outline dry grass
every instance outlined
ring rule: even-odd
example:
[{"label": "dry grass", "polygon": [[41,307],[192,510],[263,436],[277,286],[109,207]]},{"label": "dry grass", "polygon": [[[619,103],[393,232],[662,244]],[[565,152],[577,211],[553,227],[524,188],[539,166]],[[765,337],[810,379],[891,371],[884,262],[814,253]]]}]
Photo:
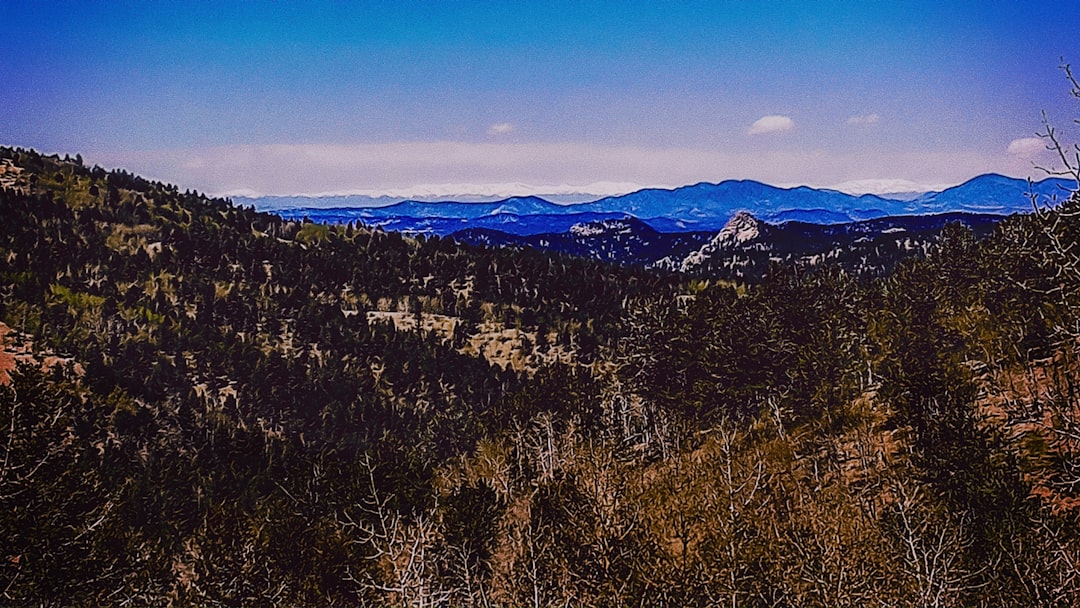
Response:
[{"label": "dry grass", "polygon": [[1061,464],[1075,462],[1080,455],[1080,401],[1077,396],[1080,380],[1080,342],[1060,344],[1052,356],[1008,369],[986,372],[977,378],[981,393],[978,405],[985,422],[1001,433],[1022,465],[1025,479],[1031,486],[1031,494],[1055,513],[1080,513],[1080,498],[1075,490],[1080,484],[1080,477],[1075,477],[1071,466],[1061,471]]},{"label": "dry grass", "polygon": [[9,338],[10,329],[5,323],[0,323],[0,346],[2,346],[2,350],[0,350],[0,385],[7,385],[11,382],[9,372],[15,369],[16,363],[16,355],[19,351],[19,346],[15,344],[13,340]]},{"label": "dry grass", "polygon": [[[11,381],[10,372],[14,370],[19,363],[40,364],[42,369],[49,369],[56,366],[64,366],[73,362],[73,358],[44,353],[34,353],[31,342],[0,321],[0,386],[8,385]],[[85,369],[78,363],[73,363],[73,369],[77,375],[83,375]]]},{"label": "dry grass", "polygon": [[[421,318],[421,330],[425,332],[433,332],[441,339],[445,341],[451,340],[456,327],[460,320],[456,317],[426,313],[422,313]],[[416,331],[416,315],[408,312],[390,312],[374,310],[366,312],[366,317],[369,324],[388,321],[392,322],[397,331]]]},{"label": "dry grass", "polygon": [[[504,369],[509,367],[515,371],[533,373],[542,365],[556,363],[574,364],[576,360],[571,350],[558,345],[550,345],[555,337],[553,333],[548,336],[549,347],[542,354],[528,345],[536,344],[537,332],[507,327],[503,324],[493,321],[486,321],[477,325],[476,331],[470,334],[458,352],[468,355],[483,358]],[[420,330],[427,333],[433,333],[444,342],[450,342],[461,320],[457,317],[427,313],[422,313],[420,317]],[[416,331],[417,317],[412,313],[379,311],[366,311],[367,322],[372,323],[390,321],[397,331]]]},{"label": "dry grass", "polygon": [[24,171],[22,167],[17,167],[8,159],[0,160],[0,187],[4,188],[20,190],[25,192],[25,188],[20,183],[19,176]]}]

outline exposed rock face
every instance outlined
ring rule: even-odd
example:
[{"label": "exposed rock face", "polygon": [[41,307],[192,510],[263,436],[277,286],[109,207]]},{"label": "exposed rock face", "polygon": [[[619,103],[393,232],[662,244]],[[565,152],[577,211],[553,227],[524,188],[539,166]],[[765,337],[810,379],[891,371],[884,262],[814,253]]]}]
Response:
[{"label": "exposed rock face", "polygon": [[593,237],[608,234],[630,234],[635,226],[629,220],[604,220],[596,222],[588,222],[578,223],[571,226],[569,232],[576,237]]},{"label": "exposed rock face", "polygon": [[760,237],[764,229],[764,224],[750,213],[745,211],[738,211],[712,239],[698,250],[690,254],[682,260],[679,269],[685,272],[693,270],[707,260],[722,251],[746,244]]}]

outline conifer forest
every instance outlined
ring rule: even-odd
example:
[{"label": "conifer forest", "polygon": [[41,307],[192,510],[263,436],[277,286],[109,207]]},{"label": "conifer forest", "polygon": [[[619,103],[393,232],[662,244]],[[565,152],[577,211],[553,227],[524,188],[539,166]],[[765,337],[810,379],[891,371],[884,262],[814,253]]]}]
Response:
[{"label": "conifer forest", "polygon": [[776,262],[740,278],[623,265],[519,247],[489,248],[365,227],[289,220],[136,176],[22,148],[1,148],[0,176],[0,604],[15,606],[568,606],[601,607],[1078,606],[1080,598],[1080,198],[1067,192],[980,232],[949,222],[920,249],[877,253],[887,272],[862,273],[857,267]]}]

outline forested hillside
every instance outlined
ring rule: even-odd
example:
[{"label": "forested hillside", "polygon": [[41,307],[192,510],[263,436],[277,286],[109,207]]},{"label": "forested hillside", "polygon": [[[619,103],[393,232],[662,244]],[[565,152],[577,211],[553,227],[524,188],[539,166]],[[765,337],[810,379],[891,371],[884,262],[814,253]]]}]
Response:
[{"label": "forested hillside", "polygon": [[776,225],[763,222],[746,212],[739,212],[718,232],[657,232],[645,223],[631,217],[577,224],[567,232],[520,236],[489,229],[470,229],[454,233],[449,237],[460,243],[485,246],[529,248],[622,264],[674,270],[705,279],[758,284],[777,264],[794,269],[812,270],[822,267],[840,268],[857,279],[877,278],[889,274],[905,259],[926,254],[947,224],[958,223],[971,229],[976,238],[986,237],[1005,216],[982,214],[958,213],[921,216],[900,216],[842,224],[827,225],[790,221]]},{"label": "forested hillside", "polygon": [[526,250],[485,249],[361,228],[292,222],[132,176],[26,150],[0,149],[0,328],[5,352],[0,372],[0,605],[807,606],[1057,606],[1080,605],[1080,260],[1073,249],[1080,229],[1080,200],[1075,196],[1057,208],[1007,219],[983,240],[959,224],[949,224],[926,254],[903,262],[884,278],[857,280],[836,266],[773,265],[755,285],[632,268]]}]

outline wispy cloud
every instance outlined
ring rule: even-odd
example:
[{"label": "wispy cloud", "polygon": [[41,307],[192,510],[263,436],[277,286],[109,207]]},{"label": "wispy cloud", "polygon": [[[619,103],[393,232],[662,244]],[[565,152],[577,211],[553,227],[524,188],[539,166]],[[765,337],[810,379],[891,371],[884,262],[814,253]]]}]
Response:
[{"label": "wispy cloud", "polygon": [[789,117],[781,115],[767,115],[757,120],[748,128],[748,135],[754,135],[789,131],[794,128],[795,124],[793,120]]},{"label": "wispy cloud", "polygon": [[[396,188],[352,189],[333,191],[295,192],[289,196],[331,197],[357,195],[376,198],[383,197],[391,199],[437,201],[447,200],[462,201],[507,198],[513,196],[539,196],[552,200],[556,198],[575,201],[584,201],[609,196],[616,196],[640,190],[646,186],[630,182],[599,182],[575,185],[569,184],[552,184],[540,185],[529,183],[514,182],[510,183],[435,183]],[[247,188],[218,193],[222,196],[249,197],[255,198],[264,194]],[[665,187],[676,187],[672,185],[659,185]],[[653,188],[658,184],[650,184]]]},{"label": "wispy cloud", "polygon": [[1036,137],[1026,137],[1012,140],[1007,147],[1007,151],[1009,154],[1023,158],[1032,158],[1046,151],[1046,143],[1043,139]]},{"label": "wispy cloud", "polygon": [[[596,182],[630,184],[645,186],[670,186],[728,179],[752,179],[775,184],[829,185],[875,178],[906,179],[918,184],[954,184],[989,171],[1018,176],[1032,174],[1031,159],[1007,153],[1004,146],[997,152],[984,150],[898,151],[889,150],[828,152],[802,149],[762,150],[714,150],[601,145],[578,142],[551,143],[441,142],[342,143],[251,145],[84,154],[88,162],[110,167],[121,167],[145,176],[213,194],[387,193],[422,187],[437,192],[463,189],[460,185],[497,185],[500,194],[508,183],[525,193],[529,184],[548,191],[597,190]],[[876,190],[883,186],[862,184],[860,190]]]},{"label": "wispy cloud", "polygon": [[869,113],[871,114],[851,116],[847,120],[847,124],[855,126],[870,126],[878,124],[880,121],[880,115],[876,113]]},{"label": "wispy cloud", "polygon": [[515,129],[514,125],[507,122],[497,123],[490,126],[487,131],[487,135],[495,136],[508,134],[514,131]]}]

